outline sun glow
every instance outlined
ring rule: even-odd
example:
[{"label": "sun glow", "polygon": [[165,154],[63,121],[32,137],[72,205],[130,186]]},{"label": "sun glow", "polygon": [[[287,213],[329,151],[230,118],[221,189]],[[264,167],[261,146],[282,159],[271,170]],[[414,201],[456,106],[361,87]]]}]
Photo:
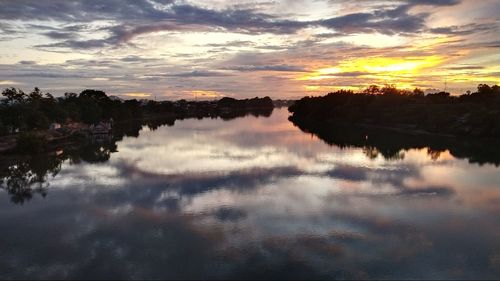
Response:
[{"label": "sun glow", "polygon": [[315,85],[306,85],[305,88],[307,91],[316,91],[320,89],[322,87]]},{"label": "sun glow", "polygon": [[342,69],[338,67],[331,67],[327,68],[319,69],[317,72],[323,75],[328,75],[340,73],[342,72]]},{"label": "sun glow", "polygon": [[[443,57],[437,56],[428,56],[426,57],[372,57],[351,59],[342,61],[335,66],[332,65],[320,68],[306,75],[297,78],[297,80],[304,81],[313,81],[329,79],[347,79],[352,78],[369,80],[376,84],[390,83],[395,84],[399,87],[413,87],[411,81],[404,80],[412,80],[412,77],[421,74],[423,70],[440,65],[444,61]],[[311,85],[306,85],[305,88],[310,91],[318,89]]]},{"label": "sun glow", "polygon": [[403,58],[375,58],[361,59],[354,62],[353,65],[356,69],[361,69],[370,72],[391,72],[399,74],[404,73],[409,73],[413,74],[425,68],[432,67],[440,64],[444,60],[440,57],[436,56],[431,56],[427,57]]},{"label": "sun glow", "polygon": [[137,98],[146,98],[151,97],[152,94],[150,93],[145,93],[136,92],[132,93],[125,93],[124,95],[128,97]]},{"label": "sun glow", "polygon": [[17,81],[7,80],[1,80],[0,83],[0,85],[18,85],[22,83],[15,82]]}]

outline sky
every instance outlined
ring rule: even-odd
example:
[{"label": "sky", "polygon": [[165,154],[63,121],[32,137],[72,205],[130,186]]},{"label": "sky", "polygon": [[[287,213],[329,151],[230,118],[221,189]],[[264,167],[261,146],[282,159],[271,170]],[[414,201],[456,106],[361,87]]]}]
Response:
[{"label": "sky", "polygon": [[427,91],[446,90],[456,95],[476,88],[478,84],[500,84],[500,0],[357,0],[211,0],[0,0],[0,88],[14,87],[29,91],[36,86],[57,96],[70,92],[78,92],[88,88],[104,90],[107,94],[126,98],[155,98],[159,100],[194,99],[215,99],[225,96],[239,98],[266,96],[274,98],[293,98],[323,94],[340,89],[360,90],[372,84],[383,85],[390,84],[409,89],[418,87]]}]

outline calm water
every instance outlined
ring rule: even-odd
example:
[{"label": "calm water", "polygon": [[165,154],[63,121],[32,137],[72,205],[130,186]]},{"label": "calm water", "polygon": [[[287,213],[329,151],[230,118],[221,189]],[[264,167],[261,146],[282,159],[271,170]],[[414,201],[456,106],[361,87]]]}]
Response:
[{"label": "calm water", "polygon": [[213,119],[177,121],[174,126],[143,127],[138,134],[130,133],[114,145],[92,146],[75,152],[59,151],[57,155],[31,160],[11,166],[0,193],[0,278],[322,278],[418,278],[441,279],[500,278],[500,168],[492,164],[474,164],[466,157],[456,158],[448,151],[437,152],[426,148],[402,150],[392,157],[385,157],[373,147],[328,145],[316,136],[303,132],[287,120],[287,110],[276,110],[269,118],[249,116],[228,121]]}]

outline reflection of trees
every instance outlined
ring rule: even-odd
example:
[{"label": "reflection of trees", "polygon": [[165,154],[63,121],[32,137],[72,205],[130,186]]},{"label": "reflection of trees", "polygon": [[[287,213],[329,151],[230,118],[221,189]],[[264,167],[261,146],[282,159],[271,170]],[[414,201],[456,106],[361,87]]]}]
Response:
[{"label": "reflection of trees", "polygon": [[55,177],[61,169],[61,164],[63,160],[56,157],[46,157],[46,155],[35,155],[26,160],[19,160],[6,167],[1,173],[0,186],[10,194],[12,203],[21,204],[30,200],[35,194],[39,194],[43,197],[45,197],[47,193],[47,189],[48,185],[47,181],[49,176]]},{"label": "reflection of trees", "polygon": [[267,117],[271,116],[272,113],[274,108],[272,107],[270,108],[256,108],[241,110],[233,110],[225,112],[220,112],[220,116],[224,121],[228,121],[234,119],[251,115],[255,117]]},{"label": "reflection of trees", "polygon": [[11,197],[11,201],[17,204],[21,204],[32,199],[34,195],[38,194],[43,197],[47,196],[49,184],[48,181],[50,177],[54,177],[60,172],[63,161],[69,160],[69,164],[77,164],[82,162],[93,163],[105,162],[109,160],[111,153],[116,152],[116,142],[112,141],[104,143],[92,143],[82,144],[76,148],[69,148],[61,153],[40,154],[32,155],[28,158],[15,158],[6,163],[0,164],[0,188],[4,189]]},{"label": "reflection of trees", "polygon": [[373,159],[380,155],[389,160],[395,160],[404,158],[404,151],[411,149],[420,149],[427,148],[428,156],[433,160],[437,160],[444,151],[448,150],[454,157],[461,158],[466,158],[471,163],[500,165],[500,150],[497,144],[497,140],[477,139],[470,138],[465,140],[451,137],[445,137],[429,135],[412,135],[381,129],[362,127],[348,126],[341,124],[327,124],[306,120],[291,117],[290,120],[303,131],[309,133],[313,133],[329,145],[334,145],[341,148],[350,147],[361,147],[368,158]]},{"label": "reflection of trees", "polygon": [[[58,153],[42,154],[31,155],[29,158],[18,157],[0,162],[0,187],[10,194],[12,202],[20,204],[30,200],[35,194],[39,194],[43,197],[47,196],[49,184],[48,181],[50,177],[54,177],[60,172],[62,163],[67,160],[70,165],[76,165],[83,162],[90,163],[101,163],[109,160],[112,153],[117,152],[117,142],[122,140],[125,136],[130,137],[138,137],[143,126],[148,126],[149,129],[154,130],[164,125],[173,126],[176,120],[182,119],[183,117],[176,118],[169,117],[141,120],[133,120],[126,122],[119,122],[114,125],[113,130],[113,135],[99,136],[92,137],[83,142],[79,143],[75,146],[66,147]],[[228,112],[226,115],[208,116],[202,116],[212,118],[220,117],[225,120],[228,120],[249,115],[269,117],[274,109],[270,108],[268,109],[236,110]]]},{"label": "reflection of trees", "polygon": [[439,159],[441,155],[442,151],[436,150],[434,150],[430,148],[428,148],[427,151],[427,153],[432,160],[435,161]]},{"label": "reflection of trees", "polygon": [[392,149],[382,150],[381,152],[380,148],[375,147],[371,146],[366,146],[364,147],[363,148],[363,153],[370,159],[376,159],[379,155],[383,155],[385,159],[392,160],[400,160],[404,159],[405,155],[403,151],[400,150],[394,151]]},{"label": "reflection of trees", "polygon": [[80,159],[88,163],[100,163],[108,161],[110,159],[111,153],[117,152],[117,147],[116,142],[108,142],[110,143],[96,144],[88,144],[78,149],[77,153]]},{"label": "reflection of trees", "polygon": [[377,148],[369,146],[365,147],[363,147],[363,153],[370,159],[375,159],[379,156],[379,152]]}]

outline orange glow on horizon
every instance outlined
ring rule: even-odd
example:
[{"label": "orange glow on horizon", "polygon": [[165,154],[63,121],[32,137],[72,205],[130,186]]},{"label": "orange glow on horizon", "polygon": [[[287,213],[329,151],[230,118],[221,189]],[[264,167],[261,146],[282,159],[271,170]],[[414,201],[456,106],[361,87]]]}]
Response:
[{"label": "orange glow on horizon", "polygon": [[153,94],[149,93],[134,92],[130,93],[125,93],[124,95],[128,97],[139,98],[147,98],[153,96],[151,95]]},{"label": "orange glow on horizon", "polygon": [[[434,56],[418,57],[371,57],[350,59],[342,61],[337,64],[318,68],[312,72],[294,79],[300,81],[316,81],[334,79],[357,79],[372,80],[368,82],[361,83],[367,86],[373,84],[383,85],[386,84],[393,84],[400,88],[415,88],[414,83],[414,78],[424,74],[430,68],[438,66],[445,62],[445,57],[435,55]],[[319,90],[319,86],[312,84],[303,86],[309,91]],[[360,90],[363,87],[350,87],[350,89]],[[324,87],[328,89],[333,87]]]},{"label": "orange glow on horizon", "polygon": [[393,58],[381,57],[358,58],[341,62],[336,66],[331,66],[319,69],[310,74],[298,78],[298,80],[319,80],[338,76],[342,76],[343,73],[359,73],[360,76],[367,75],[390,74],[414,74],[421,70],[439,65],[444,61],[444,58],[439,56],[429,56],[427,57]]},{"label": "orange glow on horizon", "polygon": [[188,92],[196,98],[198,97],[205,98],[218,98],[226,96],[225,94],[216,91],[206,90],[194,90]]}]

